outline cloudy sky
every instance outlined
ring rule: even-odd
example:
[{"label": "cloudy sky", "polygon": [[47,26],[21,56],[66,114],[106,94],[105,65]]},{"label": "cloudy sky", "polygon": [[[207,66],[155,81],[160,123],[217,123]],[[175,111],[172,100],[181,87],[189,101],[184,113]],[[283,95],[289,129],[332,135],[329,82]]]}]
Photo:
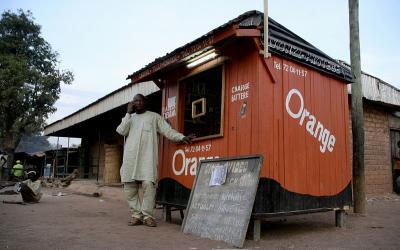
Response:
[{"label": "cloudy sky", "polygon": [[[200,1],[188,0],[171,0],[165,1],[157,0],[136,1],[108,0],[60,0],[56,1],[46,0],[1,0],[0,10],[31,10],[37,23],[42,26],[42,35],[60,55],[61,67],[73,71],[76,79],[72,85],[63,86],[61,97],[56,104],[58,111],[49,118],[48,123],[61,119],[127,83],[126,76],[141,68],[155,59],[195,39],[228,21],[249,10],[263,10],[263,0],[204,0]],[[349,45],[348,0],[269,0],[269,16],[332,57],[349,62]],[[362,70],[400,88],[400,81],[398,74],[400,63],[400,54],[397,46],[400,36],[400,0],[360,0],[360,29]]]}]

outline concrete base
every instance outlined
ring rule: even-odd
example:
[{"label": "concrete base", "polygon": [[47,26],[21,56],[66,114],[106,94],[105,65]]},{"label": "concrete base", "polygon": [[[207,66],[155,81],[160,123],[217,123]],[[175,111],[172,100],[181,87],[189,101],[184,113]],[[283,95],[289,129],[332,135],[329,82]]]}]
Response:
[{"label": "concrete base", "polygon": [[335,213],[335,221],[336,227],[342,228],[343,226],[344,228],[345,220],[345,210],[339,209],[341,210],[336,210]]}]

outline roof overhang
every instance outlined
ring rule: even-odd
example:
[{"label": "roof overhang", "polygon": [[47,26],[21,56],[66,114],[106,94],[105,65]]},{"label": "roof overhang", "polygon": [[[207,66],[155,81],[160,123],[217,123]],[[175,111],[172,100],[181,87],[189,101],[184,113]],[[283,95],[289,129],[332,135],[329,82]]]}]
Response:
[{"label": "roof overhang", "polygon": [[[385,82],[378,78],[362,72],[361,77],[361,81],[362,87],[363,97],[367,100],[385,105],[390,106],[398,110],[400,107],[400,90],[393,86]],[[351,94],[351,87],[349,84],[348,89],[348,93]]]},{"label": "roof overhang", "polygon": [[94,117],[116,108],[122,105],[126,104],[131,101],[134,95],[140,93],[146,96],[151,94],[159,90],[159,89],[155,83],[151,81],[147,81],[146,82],[142,82],[133,85],[129,84],[101,98],[85,107],[66,117],[62,119],[52,123],[46,126],[44,130],[44,135],[53,135],[58,132],[72,126],[90,119]]},{"label": "roof overhang", "polygon": [[261,32],[259,28],[245,29],[241,28],[237,25],[231,25],[233,26],[226,27],[217,33],[204,36],[187,45],[168,54],[162,58],[157,59],[152,63],[140,70],[126,77],[131,80],[131,83],[135,83],[146,80],[153,80],[161,89],[162,87],[158,81],[158,74],[169,70],[179,65],[190,63],[194,58],[206,54],[210,51],[218,49],[222,42],[236,37],[261,37]]},{"label": "roof overhang", "polygon": [[[133,83],[148,80],[154,80],[162,89],[162,74],[167,71],[183,64],[187,64],[192,58],[200,53],[205,53],[212,49],[217,49],[224,44],[224,42],[235,38],[244,37],[249,37],[258,38],[261,50],[264,46],[263,41],[263,13],[256,11],[249,11],[209,32],[201,37],[183,46],[178,48],[162,57],[156,59],[151,63],[127,77]],[[268,49],[273,54],[282,56],[306,65],[320,71],[342,80],[347,83],[353,81],[353,75],[351,71],[306,41],[269,17],[269,26]]]}]

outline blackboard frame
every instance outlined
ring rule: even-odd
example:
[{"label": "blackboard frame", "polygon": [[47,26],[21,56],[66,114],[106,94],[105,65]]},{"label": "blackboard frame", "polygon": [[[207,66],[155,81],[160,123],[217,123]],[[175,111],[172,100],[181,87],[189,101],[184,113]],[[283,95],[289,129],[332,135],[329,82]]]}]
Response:
[{"label": "blackboard frame", "polygon": [[[205,238],[224,241],[229,244],[238,247],[242,247],[245,239],[254,204],[259,178],[260,171],[263,160],[263,155],[253,155],[251,156],[244,156],[220,158],[201,161],[193,184],[181,230],[185,233],[190,233]],[[192,208],[194,196],[196,196],[196,203],[200,197],[209,197],[198,193],[205,190],[202,189],[207,189],[207,192],[211,192],[213,197],[214,193],[220,194],[218,191],[226,192],[228,190],[233,192],[235,188],[238,189],[247,189],[246,196],[240,201],[235,200],[235,202],[242,202],[239,207],[242,213],[238,212],[238,214],[242,215],[240,219],[235,221],[231,220],[234,224],[239,221],[238,225],[230,226],[231,227],[238,227],[233,230],[228,230],[228,234],[217,235],[219,233],[212,230],[217,230],[219,224],[212,224],[209,218],[219,213],[216,210],[223,208],[227,209],[222,212],[228,213],[232,211],[230,206],[223,207],[221,199],[214,200],[215,204],[211,204],[205,209],[210,211],[210,216],[203,216],[206,218],[201,218],[201,222],[207,224],[197,228],[195,224],[186,220],[193,220],[195,216],[202,217],[195,214],[197,208]],[[231,168],[228,172],[227,179],[228,183],[223,187],[206,187],[211,175],[211,170],[206,174],[207,169],[222,163]],[[253,167],[252,172],[246,172],[250,177],[249,187],[240,186],[241,183],[229,183],[230,179],[234,181],[238,179],[235,176],[245,177],[244,176],[233,172],[232,168],[234,164],[240,164],[247,161],[247,168]],[[231,214],[237,215],[233,212],[225,217],[224,220],[229,220]],[[199,184],[200,179],[204,182]],[[198,208],[203,212],[202,208]],[[211,225],[214,227],[206,227]],[[213,208],[217,209],[214,211]]]}]

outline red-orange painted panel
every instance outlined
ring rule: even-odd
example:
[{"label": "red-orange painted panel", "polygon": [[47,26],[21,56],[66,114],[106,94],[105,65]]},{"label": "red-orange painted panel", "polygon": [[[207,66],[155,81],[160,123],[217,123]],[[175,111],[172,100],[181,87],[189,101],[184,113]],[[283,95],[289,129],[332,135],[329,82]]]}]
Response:
[{"label": "red-orange painted panel", "polygon": [[[298,64],[285,60],[279,61],[275,60],[277,75],[282,74],[282,78],[276,82],[282,86],[277,91],[281,90],[283,97],[273,103],[278,106],[282,107],[283,121],[284,162],[279,167],[284,169],[284,182],[279,181],[286,189],[297,193],[319,195],[329,195],[336,194],[344,189],[345,185],[349,184],[350,174],[343,178],[347,181],[341,182],[337,173],[337,169],[342,168],[341,164],[347,165],[346,152],[340,148],[347,142],[343,132],[346,128],[346,120],[340,115],[344,110],[338,110],[337,106],[342,104],[337,103],[342,97],[342,89],[347,87],[342,83],[332,79],[313,70],[304,67]],[[281,115],[277,114],[276,119],[280,120]],[[281,138],[274,142],[279,145]],[[276,106],[275,111],[280,109]]]},{"label": "red-orange painted panel", "polygon": [[[244,40],[226,47],[223,54],[231,59],[224,63],[225,94],[224,99],[224,136],[196,142],[190,146],[174,144],[163,139],[160,178],[172,178],[188,188],[192,187],[195,172],[200,160],[209,157],[219,157],[261,154],[265,157],[260,176],[273,179],[288,191],[316,196],[324,196],[338,194],[349,184],[351,177],[351,169],[349,164],[347,100],[346,85],[340,81],[282,57],[274,56],[270,59],[276,79],[276,83],[272,82],[261,60],[264,60],[254,48],[251,43]],[[179,129],[179,105],[181,105],[177,85],[178,80],[189,73],[186,69],[179,69],[167,77],[168,84],[164,91],[163,110],[167,106],[168,98],[176,96],[177,116],[170,119],[172,126]],[[240,99],[235,99],[236,92],[235,86],[248,84]]]}]

